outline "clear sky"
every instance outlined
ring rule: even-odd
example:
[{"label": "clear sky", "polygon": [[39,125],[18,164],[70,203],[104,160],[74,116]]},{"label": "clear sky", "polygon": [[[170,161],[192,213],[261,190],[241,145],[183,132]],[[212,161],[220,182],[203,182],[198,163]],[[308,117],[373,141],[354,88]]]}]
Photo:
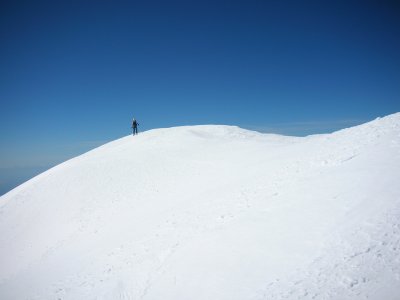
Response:
[{"label": "clear sky", "polygon": [[139,130],[193,124],[228,124],[269,132],[299,135],[326,132],[362,123],[400,110],[400,8],[397,1],[125,1],[2,1],[0,8],[0,147],[0,194],[19,181],[37,172],[103,143],[129,134],[131,120],[134,115],[140,123]]}]

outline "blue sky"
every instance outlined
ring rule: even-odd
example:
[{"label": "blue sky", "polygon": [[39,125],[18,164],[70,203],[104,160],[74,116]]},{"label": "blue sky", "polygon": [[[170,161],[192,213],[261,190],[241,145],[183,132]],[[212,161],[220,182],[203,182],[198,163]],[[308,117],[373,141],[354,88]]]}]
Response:
[{"label": "blue sky", "polygon": [[193,124],[230,124],[263,131],[297,135],[326,132],[362,123],[400,110],[400,8],[396,1],[94,1],[2,1],[0,9],[0,102],[0,194],[14,185],[40,171],[106,142],[129,134],[131,118],[135,115],[141,125],[139,130]]}]

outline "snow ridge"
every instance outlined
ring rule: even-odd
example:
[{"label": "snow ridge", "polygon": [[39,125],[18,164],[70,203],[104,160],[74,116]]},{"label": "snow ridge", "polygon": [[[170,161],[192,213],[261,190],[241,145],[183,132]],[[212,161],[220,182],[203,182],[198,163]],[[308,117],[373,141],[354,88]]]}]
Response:
[{"label": "snow ridge", "polygon": [[365,124],[333,133],[300,138],[258,133],[233,126],[209,125],[157,129],[119,139],[66,162],[36,177],[0,198],[0,299],[310,299],[395,299],[400,293],[400,190],[397,183],[400,172],[400,112]]}]

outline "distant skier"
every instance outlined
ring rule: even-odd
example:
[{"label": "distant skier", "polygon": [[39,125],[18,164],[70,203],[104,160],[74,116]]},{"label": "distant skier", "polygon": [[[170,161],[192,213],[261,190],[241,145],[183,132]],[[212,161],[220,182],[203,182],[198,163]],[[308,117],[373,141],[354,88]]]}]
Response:
[{"label": "distant skier", "polygon": [[132,123],[133,135],[134,135],[138,134],[138,130],[137,128],[139,124],[135,119],[134,117]]},{"label": "distant skier", "polygon": [[134,135],[138,134],[138,130],[137,128],[139,124],[134,117],[132,123],[133,135]]}]

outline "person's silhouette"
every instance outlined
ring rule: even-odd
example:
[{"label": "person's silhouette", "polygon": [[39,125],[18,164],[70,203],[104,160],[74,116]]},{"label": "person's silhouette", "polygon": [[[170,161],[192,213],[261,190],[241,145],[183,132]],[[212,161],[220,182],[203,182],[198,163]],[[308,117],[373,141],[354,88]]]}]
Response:
[{"label": "person's silhouette", "polygon": [[133,135],[139,134],[138,133],[138,127],[139,123],[137,122],[135,118],[134,117],[132,123]]}]

